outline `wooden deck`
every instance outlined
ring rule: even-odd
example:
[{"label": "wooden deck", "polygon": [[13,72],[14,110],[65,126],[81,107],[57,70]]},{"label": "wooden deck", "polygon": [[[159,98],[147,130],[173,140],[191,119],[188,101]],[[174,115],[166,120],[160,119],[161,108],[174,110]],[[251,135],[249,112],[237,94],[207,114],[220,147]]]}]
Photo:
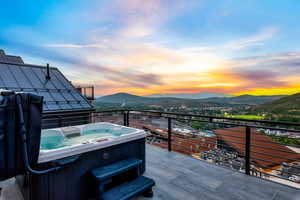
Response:
[{"label": "wooden deck", "polygon": [[[146,150],[146,171],[145,176],[151,177],[156,181],[156,185],[154,189],[154,195],[153,200],[238,200],[296,200],[300,199],[300,190],[290,187],[240,173],[235,171],[197,160],[193,158],[173,152],[169,152],[158,147],[147,145]],[[0,185],[3,189],[0,200],[22,200],[22,198],[13,179],[0,183]],[[143,200],[150,199],[140,197],[138,200]]]}]

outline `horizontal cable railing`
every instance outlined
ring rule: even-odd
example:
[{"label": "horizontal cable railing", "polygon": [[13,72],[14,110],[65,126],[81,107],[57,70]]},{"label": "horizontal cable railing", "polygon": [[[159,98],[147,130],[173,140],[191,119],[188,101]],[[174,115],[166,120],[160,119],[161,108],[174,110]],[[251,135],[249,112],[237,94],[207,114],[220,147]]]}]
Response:
[{"label": "horizontal cable railing", "polygon": [[[275,178],[300,183],[300,145],[296,144],[285,144],[274,140],[271,136],[278,137],[267,133],[273,131],[281,133],[295,134],[300,137],[300,123],[270,121],[266,120],[255,120],[224,117],[201,115],[141,110],[108,110],[108,111],[76,113],[48,114],[43,119],[43,128],[50,128],[100,122],[111,122],[126,126],[131,126],[137,128],[141,128],[148,132],[146,140],[150,144],[188,155],[220,165],[241,171],[249,175],[256,175],[266,177],[272,180]],[[175,130],[178,124],[190,127],[194,132],[185,133]],[[203,123],[208,127],[209,135],[204,135],[208,132],[203,128],[199,129],[193,128],[191,124],[194,123]],[[163,128],[153,123],[152,120],[156,120],[163,124]]]}]

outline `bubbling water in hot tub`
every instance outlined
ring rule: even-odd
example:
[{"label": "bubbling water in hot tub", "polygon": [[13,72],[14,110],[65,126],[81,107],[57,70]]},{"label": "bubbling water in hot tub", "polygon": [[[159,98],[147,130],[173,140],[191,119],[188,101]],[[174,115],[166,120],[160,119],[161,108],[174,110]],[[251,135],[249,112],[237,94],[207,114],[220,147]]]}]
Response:
[{"label": "bubbling water in hot tub", "polygon": [[127,127],[117,126],[110,124],[88,124],[80,126],[72,127],[68,127],[53,129],[42,130],[41,145],[41,150],[51,150],[71,146],[89,143],[91,141],[96,140],[100,141],[102,138],[104,142],[107,138],[119,137],[131,133],[132,129]]}]

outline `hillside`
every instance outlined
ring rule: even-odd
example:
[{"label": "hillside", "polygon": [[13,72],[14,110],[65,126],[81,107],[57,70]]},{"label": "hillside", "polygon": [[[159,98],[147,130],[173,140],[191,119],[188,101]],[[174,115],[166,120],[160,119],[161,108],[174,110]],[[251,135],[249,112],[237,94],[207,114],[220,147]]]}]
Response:
[{"label": "hillside", "polygon": [[96,100],[96,102],[115,103],[137,104],[154,104],[159,103],[178,102],[185,102],[187,103],[193,101],[188,99],[183,99],[167,97],[160,97],[162,98],[156,97],[146,97],[134,95],[126,93],[117,93],[115,94],[109,95],[101,97]]},{"label": "hillside", "polygon": [[109,95],[101,97],[96,100],[96,102],[110,103],[114,103],[137,104],[164,104],[168,103],[187,104],[197,104],[201,103],[201,104],[205,103],[218,104],[225,104],[240,105],[238,104],[245,105],[256,105],[274,101],[285,96],[283,96],[277,95],[279,96],[257,96],[245,95],[233,97],[219,97],[200,99],[192,99],[186,98],[188,99],[169,97],[151,97],[139,96],[126,93],[117,93],[115,94]]},{"label": "hillside", "polygon": [[298,93],[293,95],[292,95],[281,98],[271,102],[262,104],[257,106],[252,109],[255,111],[272,113],[273,114],[285,114],[296,115],[300,115],[300,93]]},{"label": "hillside", "polygon": [[150,105],[148,104],[157,105],[163,105],[165,106],[177,104],[186,105],[197,105],[195,104],[202,105],[206,105],[217,106],[221,104],[217,103],[205,102],[200,102],[196,100],[190,99],[173,98],[169,97],[144,97],[130,94],[126,93],[117,93],[115,94],[109,95],[101,97],[96,100],[96,103],[108,103],[129,104],[145,104]]},{"label": "hillside", "polygon": [[218,97],[234,97],[231,95],[229,95],[221,93],[203,92],[199,93],[187,93],[169,94],[157,94],[145,96],[146,97],[169,97],[174,98],[191,99],[204,99]]},{"label": "hillside", "polygon": [[203,102],[201,101],[210,102],[218,103],[233,104],[241,104],[252,105],[256,105],[271,102],[286,96],[282,95],[266,96],[258,96],[246,95],[242,95],[240,96],[233,97],[227,98],[222,98],[216,97],[218,98],[213,98],[201,99],[197,101]]}]

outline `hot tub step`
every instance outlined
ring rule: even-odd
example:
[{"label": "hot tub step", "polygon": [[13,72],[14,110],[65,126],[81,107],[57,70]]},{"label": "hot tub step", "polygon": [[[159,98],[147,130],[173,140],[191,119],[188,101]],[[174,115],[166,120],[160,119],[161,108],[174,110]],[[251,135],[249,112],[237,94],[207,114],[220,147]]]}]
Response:
[{"label": "hot tub step", "polygon": [[130,158],[128,159],[116,162],[110,165],[105,166],[98,168],[92,170],[92,173],[96,180],[99,181],[103,181],[107,179],[111,178],[115,176],[131,169],[139,166],[142,162],[143,161],[138,159],[132,158]]},{"label": "hot tub step", "polygon": [[147,196],[152,195],[152,188],[155,184],[155,183],[152,179],[142,176],[141,176],[136,179],[128,183],[123,184],[116,187],[106,192],[102,195],[103,200],[128,200],[139,195],[143,193],[145,193],[145,197],[147,194]]}]

